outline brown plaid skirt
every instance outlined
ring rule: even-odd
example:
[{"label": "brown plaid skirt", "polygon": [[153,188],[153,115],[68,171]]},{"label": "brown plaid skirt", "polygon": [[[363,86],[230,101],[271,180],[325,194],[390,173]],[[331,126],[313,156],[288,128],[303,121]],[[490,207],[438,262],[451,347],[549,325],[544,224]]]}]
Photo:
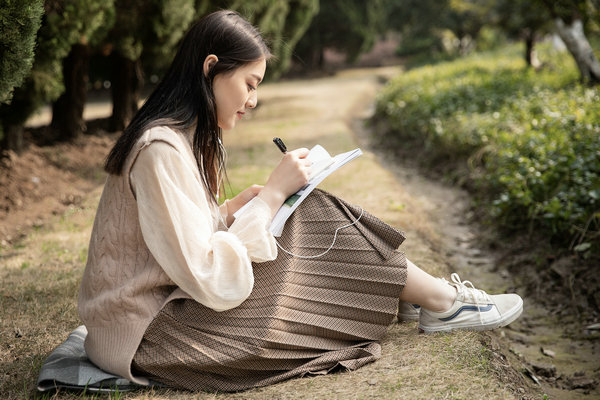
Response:
[{"label": "brown plaid skirt", "polygon": [[[303,258],[290,255],[279,249],[277,260],[254,265],[255,285],[249,298],[237,308],[222,312],[216,312],[192,300],[182,299],[167,303],[149,326],[133,360],[134,374],[145,376],[172,387],[208,391],[238,391],[271,384],[307,374],[323,374],[339,368],[354,370],[379,358],[382,350],[379,343],[396,314],[399,296],[406,282],[406,258],[397,249],[404,239],[403,234],[366,212],[355,225],[339,230],[335,244],[329,252],[317,258]],[[296,255],[308,256],[321,254],[331,246],[336,228],[354,221],[361,215],[362,209],[320,190],[314,190],[287,221],[283,234],[277,239],[280,246]]]}]

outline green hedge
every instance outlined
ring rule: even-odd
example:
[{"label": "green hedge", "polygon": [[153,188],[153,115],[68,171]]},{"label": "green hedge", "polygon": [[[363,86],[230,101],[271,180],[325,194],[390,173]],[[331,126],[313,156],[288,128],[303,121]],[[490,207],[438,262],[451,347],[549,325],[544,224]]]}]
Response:
[{"label": "green hedge", "polygon": [[542,47],[540,57],[546,63],[540,72],[526,68],[521,47],[514,45],[495,52],[483,53],[450,62],[410,70],[393,79],[378,96],[375,118],[387,126],[386,139],[401,146],[408,141],[419,144],[423,150],[423,157],[431,162],[443,159],[468,166],[467,178],[481,204],[498,223],[509,228],[541,230],[556,244],[579,251],[598,254],[600,246],[600,88],[579,85],[577,69],[568,53],[557,53],[548,46]]}]

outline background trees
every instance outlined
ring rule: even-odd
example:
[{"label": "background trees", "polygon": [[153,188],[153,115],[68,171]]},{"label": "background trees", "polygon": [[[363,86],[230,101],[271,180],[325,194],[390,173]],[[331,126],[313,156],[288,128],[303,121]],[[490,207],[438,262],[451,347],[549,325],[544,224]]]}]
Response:
[{"label": "background trees", "polygon": [[195,0],[115,0],[115,7],[116,20],[113,28],[104,40],[102,46],[111,50],[110,53],[112,69],[109,73],[111,82],[113,111],[110,126],[111,130],[122,130],[127,125],[138,108],[138,104],[144,80],[142,57],[147,57],[156,68],[164,67],[172,58],[179,40],[187,30],[195,15]]},{"label": "background trees", "polygon": [[73,45],[87,43],[88,39],[94,36],[95,32],[110,23],[110,11],[112,2],[108,0],[47,0],[44,4],[44,13],[40,29],[37,32],[35,56],[32,68],[27,78],[19,88],[15,89],[11,103],[0,106],[0,116],[4,133],[3,147],[21,151],[23,145],[23,125],[29,116],[44,103],[54,101],[64,92],[65,86],[63,78],[63,61],[69,54]]},{"label": "background trees", "polygon": [[368,50],[381,35],[391,31],[399,34],[401,41],[399,52],[404,55],[422,52],[450,53],[464,55],[494,38],[520,39],[526,43],[524,57],[530,65],[538,66],[535,56],[535,41],[556,29],[578,65],[582,80],[592,84],[600,83],[600,67],[587,36],[600,34],[600,3],[596,0],[375,0],[367,2],[355,0],[177,0],[7,0],[0,13],[0,148],[20,149],[23,145],[23,123],[42,104],[52,104],[53,121],[44,134],[46,140],[70,140],[86,129],[83,112],[90,83],[89,74],[110,85],[113,109],[109,129],[123,130],[137,109],[146,75],[159,79],[172,58],[182,36],[194,20],[216,9],[227,8],[239,11],[261,30],[271,45],[276,60],[270,65],[268,76],[276,80],[289,69],[292,60],[311,69],[323,67],[325,50],[332,49],[345,55],[349,63]]},{"label": "background trees", "polygon": [[[20,86],[32,67],[34,55],[35,39],[40,26],[43,11],[42,0],[10,1],[0,9],[0,109],[10,103],[13,97],[13,89]],[[7,134],[5,133],[4,124],[0,122],[0,143],[4,143],[4,147],[14,147],[16,143],[9,143]]]},{"label": "background trees", "polygon": [[581,75],[581,79],[585,82],[596,84],[600,83],[600,65],[589,42],[585,32],[585,27],[592,23],[596,23],[600,22],[600,9],[598,1],[582,0],[542,0],[543,3],[550,12],[555,22],[556,30],[574,59]]},{"label": "background trees", "polygon": [[313,19],[307,31],[299,42],[295,52],[297,57],[306,69],[323,68],[324,64],[324,53],[327,48],[332,49],[345,54],[347,61],[352,62],[362,53],[370,49],[379,34],[383,32],[383,23],[385,12],[383,0],[375,0],[367,2],[356,0],[330,0],[321,2],[319,12]]},{"label": "background trees", "polygon": [[269,43],[275,58],[274,62],[270,64],[267,73],[270,78],[279,78],[289,67],[291,58],[296,49],[297,43],[304,35],[314,17],[319,13],[320,8],[328,2],[316,0],[256,0],[251,2],[243,0],[219,0],[215,1],[205,0],[199,0],[203,5],[198,9],[203,12],[209,12],[219,9],[226,8],[236,10],[246,17],[252,23],[257,26]]},{"label": "background trees", "polygon": [[114,24],[115,18],[114,0],[103,1],[93,0],[82,0],[78,1],[63,2],[61,16],[71,21],[69,25],[56,25],[52,34],[57,36],[64,32],[69,33],[68,39],[64,44],[65,48],[71,44],[67,56],[61,60],[63,84],[62,92],[52,105],[52,120],[48,134],[52,139],[63,140],[69,140],[74,138],[82,131],[86,130],[83,112],[87,96],[87,90],[89,63],[92,50],[107,33]]},{"label": "background trees", "polygon": [[[113,110],[109,129],[122,131],[138,107],[144,82],[145,71],[160,76],[174,55],[179,41],[193,20],[215,9],[228,8],[240,11],[262,30],[271,43],[276,60],[271,69],[270,76],[277,77],[288,68],[294,46],[307,28],[318,9],[319,0],[263,0],[252,2],[228,0],[28,0],[23,2],[9,2],[10,6],[0,11],[0,21],[3,25],[2,40],[2,66],[8,72],[2,73],[1,102],[11,102],[0,107],[1,126],[5,128],[0,147],[19,151],[23,146],[23,125],[29,116],[44,103],[52,103],[53,116],[51,126],[44,132],[47,140],[67,140],[73,138],[86,129],[83,117],[83,109],[89,84],[89,65],[91,57],[109,60],[101,63],[105,68],[94,68],[94,73],[110,84]],[[34,43],[38,43],[33,67],[29,73],[26,65],[31,65]],[[19,86],[11,100],[12,87]],[[9,24],[18,25],[20,29],[11,28]],[[40,29],[40,17],[43,10],[43,17]]]},{"label": "background trees", "polygon": [[539,63],[535,54],[535,42],[542,37],[544,33],[550,31],[551,21],[550,15],[546,7],[539,3],[528,0],[500,0],[495,3],[494,12],[498,15],[497,24],[504,31],[509,38],[521,40],[525,41],[525,60],[529,66],[538,67]]},{"label": "background trees", "polygon": [[7,103],[11,100],[14,87],[18,87],[29,72],[33,63],[35,40],[36,34],[40,26],[43,11],[42,0],[24,0],[9,2],[0,9],[0,43],[3,43],[0,47],[0,103]]}]

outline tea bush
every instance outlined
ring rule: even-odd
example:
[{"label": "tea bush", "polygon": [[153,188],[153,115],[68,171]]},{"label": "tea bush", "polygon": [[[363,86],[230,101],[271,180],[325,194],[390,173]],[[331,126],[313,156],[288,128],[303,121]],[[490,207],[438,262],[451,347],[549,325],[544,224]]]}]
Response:
[{"label": "tea bush", "polygon": [[378,95],[375,120],[385,121],[387,141],[401,147],[407,140],[423,149],[422,156],[431,163],[439,162],[440,158],[468,166],[466,178],[475,192],[476,197],[492,218],[504,227],[542,230],[555,244],[578,251],[600,253],[600,88],[581,85],[576,67],[568,54],[555,51],[548,44],[541,47],[540,58],[546,63],[540,71],[527,68],[519,46],[513,44],[498,51],[477,54],[454,61],[409,70],[392,80]]}]

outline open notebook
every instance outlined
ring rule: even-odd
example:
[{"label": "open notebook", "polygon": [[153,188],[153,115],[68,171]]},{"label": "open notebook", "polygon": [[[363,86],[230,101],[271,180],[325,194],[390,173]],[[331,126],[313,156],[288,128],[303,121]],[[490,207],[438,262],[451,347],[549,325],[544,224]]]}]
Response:
[{"label": "open notebook", "polygon": [[[316,186],[332,173],[350,161],[361,155],[362,151],[358,148],[332,157],[322,146],[316,145],[310,151],[307,157],[312,163],[310,176],[308,184],[286,200],[273,218],[270,228],[271,233],[277,237],[281,236],[286,221],[293,212]],[[246,208],[243,207],[234,214],[234,218],[242,214]]]}]

